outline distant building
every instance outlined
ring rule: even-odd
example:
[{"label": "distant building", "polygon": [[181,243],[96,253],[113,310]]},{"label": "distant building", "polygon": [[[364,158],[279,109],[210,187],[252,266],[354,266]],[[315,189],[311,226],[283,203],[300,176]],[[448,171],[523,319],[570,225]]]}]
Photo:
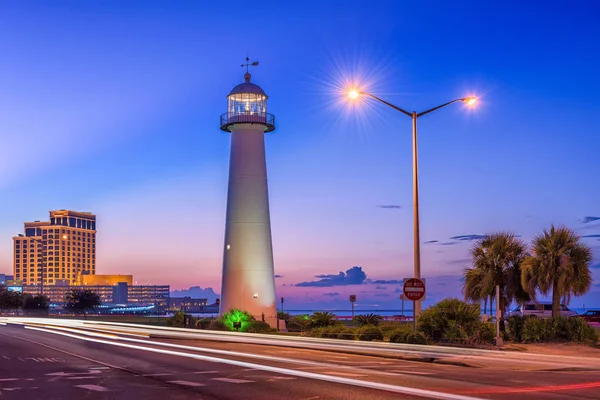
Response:
[{"label": "distant building", "polygon": [[13,281],[14,279],[14,277],[12,275],[0,274],[0,285],[6,285],[11,282],[6,282],[9,281]]},{"label": "distant building", "polygon": [[80,274],[77,284],[85,286],[86,285],[116,285],[119,283],[127,283],[127,285],[132,286],[133,284],[133,275],[100,275]]},{"label": "distant building", "polygon": [[169,311],[182,311],[194,313],[195,312],[203,312],[207,311],[208,301],[207,299],[199,298],[192,298],[188,296],[176,298],[174,297],[170,298],[169,305]]},{"label": "distant building", "polygon": [[[129,286],[126,282],[120,282],[115,285],[75,285],[61,286],[57,285],[49,286],[44,286],[44,295],[50,299],[50,303],[57,305],[61,305],[65,303],[65,298],[72,289],[79,290],[87,289],[91,290],[99,295],[103,305],[153,305],[159,310],[166,310],[169,305],[169,299],[170,285],[151,285],[146,286],[136,285]],[[39,294],[39,287],[35,286],[22,286],[22,293],[34,295]]]},{"label": "distant building", "polygon": [[14,280],[20,282],[24,285],[40,285],[43,277],[44,285],[53,285],[60,281],[66,281],[73,285],[78,283],[79,276],[85,272],[91,275],[95,275],[96,261],[96,216],[91,213],[65,210],[50,211],[50,221],[43,222],[37,221],[24,223],[24,234],[13,237],[14,245]]}]

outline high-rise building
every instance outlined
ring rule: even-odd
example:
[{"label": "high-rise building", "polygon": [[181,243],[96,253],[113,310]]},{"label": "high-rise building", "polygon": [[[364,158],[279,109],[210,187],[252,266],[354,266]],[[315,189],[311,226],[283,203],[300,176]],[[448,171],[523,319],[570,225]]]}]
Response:
[{"label": "high-rise building", "polygon": [[24,223],[24,233],[14,237],[14,279],[25,285],[40,285],[43,279],[43,285],[55,285],[56,283],[77,284],[79,276],[83,273],[94,275],[96,267],[96,217],[93,213],[65,210],[50,211],[50,221],[43,222],[37,221]]}]

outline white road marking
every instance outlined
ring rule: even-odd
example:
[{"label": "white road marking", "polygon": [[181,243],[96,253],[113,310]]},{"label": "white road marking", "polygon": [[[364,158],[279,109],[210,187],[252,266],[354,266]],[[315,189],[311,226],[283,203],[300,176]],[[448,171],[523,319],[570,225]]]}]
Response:
[{"label": "white road marking", "polygon": [[275,376],[272,376],[266,381],[271,382],[285,380],[294,380],[298,378],[293,377]]},{"label": "white road marking", "polygon": [[2,378],[1,380],[0,378],[0,382],[16,381],[20,379],[18,378]]},{"label": "white road marking", "polygon": [[335,371],[327,371],[322,373],[326,374],[330,374],[342,376],[351,377],[364,377],[368,375],[360,374],[347,373]]},{"label": "white road marking", "polygon": [[414,371],[400,370],[391,370],[391,372],[393,372],[405,374],[425,375],[433,375],[433,373],[427,372]]},{"label": "white road marking", "polygon": [[239,379],[225,378],[212,378],[212,380],[225,382],[228,383],[240,384],[241,383],[254,383],[255,381]]},{"label": "white road marking", "polygon": [[100,377],[92,376],[84,376],[80,377],[69,377],[65,379],[74,380],[91,379],[96,379]]},{"label": "white road marking", "polygon": [[196,371],[198,372],[193,372],[193,374],[208,374],[219,373],[219,371]]},{"label": "white road marking", "polygon": [[154,373],[152,374],[147,374],[141,375],[144,377],[164,376],[174,375],[173,374],[175,373]]},{"label": "white road marking", "polygon": [[105,387],[97,385],[90,384],[88,385],[78,385],[74,386],[76,387],[93,391],[100,391],[102,392],[109,391],[109,389]]},{"label": "white road marking", "polygon": [[10,360],[10,358],[4,355],[3,357],[8,360]]},{"label": "white road marking", "polygon": [[205,385],[200,383],[188,381],[180,380],[175,380],[173,381],[168,381],[168,383],[171,383],[185,386],[196,387],[205,386]]}]

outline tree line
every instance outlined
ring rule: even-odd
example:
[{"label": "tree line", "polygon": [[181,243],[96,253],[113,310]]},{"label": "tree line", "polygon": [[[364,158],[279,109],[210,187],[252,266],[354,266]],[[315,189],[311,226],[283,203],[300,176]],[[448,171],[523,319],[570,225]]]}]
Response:
[{"label": "tree line", "polygon": [[[552,226],[534,238],[529,246],[513,233],[505,232],[486,234],[483,239],[476,242],[471,250],[472,266],[464,270],[465,283],[463,288],[465,300],[477,302],[484,301],[486,309],[488,299],[491,311],[494,299],[503,317],[507,305],[514,301],[520,304],[536,300],[538,295],[550,295],[552,299],[552,317],[560,317],[560,304],[568,304],[572,296],[584,295],[590,288],[593,281],[590,269],[592,254],[591,248],[581,241],[581,236],[570,228]],[[495,300],[496,286],[500,287],[500,298]]]},{"label": "tree line", "polygon": [[[20,292],[8,290],[4,285],[0,289],[0,312],[15,312],[18,314],[20,309],[26,312],[48,313],[50,305],[50,301],[48,297],[43,295],[39,295],[24,294]],[[66,294],[63,306],[65,310],[75,313],[84,313],[97,307],[102,303],[99,295],[91,290],[87,289],[73,289]]]}]

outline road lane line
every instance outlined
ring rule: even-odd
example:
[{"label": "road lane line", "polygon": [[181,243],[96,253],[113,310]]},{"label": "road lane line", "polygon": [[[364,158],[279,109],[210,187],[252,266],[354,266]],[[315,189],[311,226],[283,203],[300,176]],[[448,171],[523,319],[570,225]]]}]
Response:
[{"label": "road lane line", "polygon": [[34,330],[69,337],[80,340],[145,351],[168,355],[190,358],[204,361],[250,368],[277,373],[285,375],[296,376],[304,378],[360,387],[396,393],[406,394],[420,397],[444,400],[482,400],[484,399],[469,396],[408,387],[354,379],[289,369],[240,361],[195,354],[179,352],[168,350],[129,344],[113,341],[104,340],[41,328],[26,326],[26,329]]},{"label": "road lane line", "polygon": [[229,383],[239,384],[244,383],[254,383],[257,381],[239,379],[227,378],[212,378],[212,380]]},{"label": "road lane line", "polygon": [[197,387],[206,386],[203,384],[199,383],[190,381],[180,380],[174,380],[172,381],[168,381],[168,383],[182,385],[182,386]]},{"label": "road lane line", "polygon": [[90,384],[88,385],[78,385],[74,386],[76,387],[93,391],[97,391],[104,392],[109,391],[109,389],[105,387],[97,385]]}]

